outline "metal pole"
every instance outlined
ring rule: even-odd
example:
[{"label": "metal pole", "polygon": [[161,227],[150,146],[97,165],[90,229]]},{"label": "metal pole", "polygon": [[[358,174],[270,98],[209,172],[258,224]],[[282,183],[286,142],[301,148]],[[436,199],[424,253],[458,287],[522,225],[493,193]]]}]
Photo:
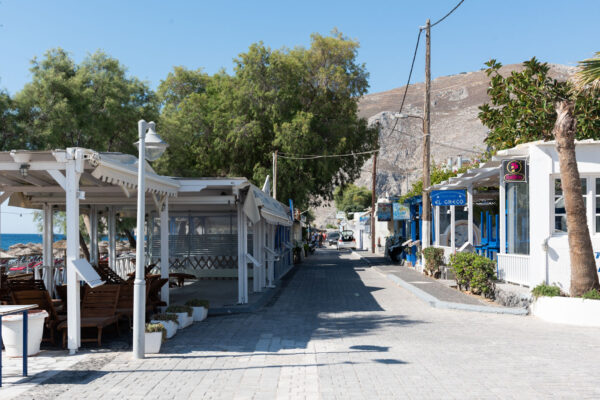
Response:
[{"label": "metal pole", "polygon": [[[160,260],[161,278],[165,279],[169,277],[169,224],[168,195],[165,197],[164,202],[160,211],[160,241],[161,245],[160,250]],[[168,306],[169,302],[169,285],[165,284],[161,289],[161,300],[165,302]]]},{"label": "metal pole", "polygon": [[274,150],[276,151],[273,154],[273,198],[277,200],[277,166],[278,150]]},{"label": "metal pole", "polygon": [[81,334],[80,325],[80,281],[73,262],[79,258],[80,251],[79,234],[79,199],[78,195],[80,174],[78,172],[77,163],[83,161],[78,160],[78,148],[68,149],[68,158],[66,168],[66,194],[66,236],[67,244],[65,265],[67,269],[67,325],[68,348],[71,355],[75,354],[80,344],[80,338]]},{"label": "metal pole", "polygon": [[423,221],[422,226],[423,230],[422,239],[422,248],[429,247],[430,243],[431,227],[431,204],[428,189],[430,185],[430,100],[431,82],[430,59],[430,20],[428,19],[426,23],[426,49],[425,72],[425,93],[424,110],[423,133],[423,181],[422,204],[423,209],[422,214]]},{"label": "metal pole", "polygon": [[147,122],[141,119],[138,123],[139,146],[138,167],[137,211],[136,270],[134,284],[133,348],[133,356],[137,359],[143,359],[145,352],[145,290],[144,261],[144,246],[145,242],[144,231],[145,205],[145,136],[147,128]]}]

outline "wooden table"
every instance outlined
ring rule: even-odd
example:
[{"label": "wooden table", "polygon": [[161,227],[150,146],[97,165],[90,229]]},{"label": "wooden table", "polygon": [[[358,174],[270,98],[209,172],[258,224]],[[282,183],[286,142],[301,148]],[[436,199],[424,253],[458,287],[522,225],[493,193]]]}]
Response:
[{"label": "wooden table", "polygon": [[23,315],[23,376],[26,377],[28,373],[27,370],[27,359],[28,349],[27,351],[28,336],[27,332],[28,328],[28,310],[33,309],[39,307],[35,304],[33,305],[0,305],[0,388],[2,385],[2,357],[1,353],[2,341],[2,316],[7,315],[22,313]]}]

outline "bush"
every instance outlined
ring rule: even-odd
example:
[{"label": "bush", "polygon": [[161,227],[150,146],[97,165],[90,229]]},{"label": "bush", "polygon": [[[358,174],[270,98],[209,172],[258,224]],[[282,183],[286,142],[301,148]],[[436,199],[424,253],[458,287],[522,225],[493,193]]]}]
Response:
[{"label": "bush", "polygon": [[157,314],[154,314],[151,318],[152,320],[161,321],[172,321],[178,323],[179,323],[177,314],[169,313],[161,313]]},{"label": "bush", "polygon": [[588,299],[600,300],[600,291],[599,291],[595,289],[591,289],[583,294],[581,298]]},{"label": "bush", "polygon": [[185,303],[186,306],[195,307],[203,307],[208,309],[209,307],[209,302],[208,300],[198,299],[191,299]]},{"label": "bush", "polygon": [[440,266],[444,264],[444,253],[443,249],[434,247],[428,247],[423,250],[422,254],[426,262],[425,269],[428,273],[428,275],[433,276],[437,278],[439,276]]},{"label": "bush", "polygon": [[543,284],[539,284],[539,285],[535,287],[532,291],[533,297],[537,298],[541,296],[551,297],[560,296],[561,292],[560,288],[556,286]]},{"label": "bush", "polygon": [[493,297],[495,286],[494,281],[496,278],[495,273],[496,265],[494,261],[474,253],[464,252],[454,254],[450,257],[449,266],[454,271],[459,289],[463,290],[471,290],[472,293],[482,295],[486,297]]},{"label": "bush", "polygon": [[158,332],[162,332],[162,342],[166,341],[166,329],[162,324],[158,323],[153,324],[148,322],[145,326],[145,332],[148,333]]},{"label": "bush", "polygon": [[187,312],[188,316],[192,316],[193,315],[193,311],[192,307],[185,305],[172,305],[168,307],[167,306],[166,312],[171,313],[182,313]]},{"label": "bush", "polygon": [[477,256],[476,254],[467,252],[462,252],[451,255],[448,265],[453,271],[455,275],[457,284],[460,290],[468,289],[470,285],[470,266],[473,262]]},{"label": "bush", "polygon": [[470,288],[472,293],[482,295],[485,297],[493,297],[495,286],[494,281],[496,277],[495,276],[496,265],[494,261],[482,256],[477,256],[470,266],[470,273],[471,277],[470,282]]}]

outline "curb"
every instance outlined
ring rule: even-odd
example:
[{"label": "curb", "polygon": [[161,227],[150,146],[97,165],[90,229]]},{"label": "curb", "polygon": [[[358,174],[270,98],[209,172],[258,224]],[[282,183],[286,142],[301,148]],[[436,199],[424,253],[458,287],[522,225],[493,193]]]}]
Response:
[{"label": "curb", "polygon": [[465,304],[452,302],[443,301],[438,299],[432,295],[407,282],[395,275],[382,272],[374,265],[370,263],[368,259],[357,253],[356,254],[364,261],[373,267],[388,279],[397,285],[407,290],[424,302],[435,308],[460,310],[474,312],[498,314],[521,315],[528,315],[529,311],[523,308],[491,307],[491,306]]}]

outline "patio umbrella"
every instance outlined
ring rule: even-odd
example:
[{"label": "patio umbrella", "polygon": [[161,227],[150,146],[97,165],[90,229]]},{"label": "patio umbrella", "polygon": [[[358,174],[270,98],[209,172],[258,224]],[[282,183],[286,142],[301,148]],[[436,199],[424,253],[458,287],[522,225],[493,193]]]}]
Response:
[{"label": "patio umbrella", "polygon": [[53,243],[53,249],[60,250],[66,250],[67,246],[67,244],[66,240],[61,240]]},{"label": "patio umbrella", "polygon": [[16,258],[16,257],[6,252],[0,251],[0,259],[12,259]]}]

